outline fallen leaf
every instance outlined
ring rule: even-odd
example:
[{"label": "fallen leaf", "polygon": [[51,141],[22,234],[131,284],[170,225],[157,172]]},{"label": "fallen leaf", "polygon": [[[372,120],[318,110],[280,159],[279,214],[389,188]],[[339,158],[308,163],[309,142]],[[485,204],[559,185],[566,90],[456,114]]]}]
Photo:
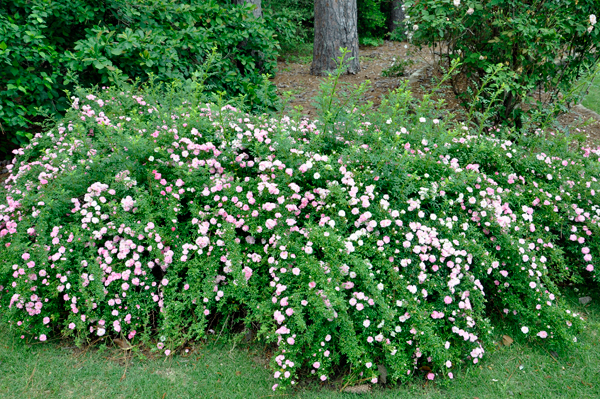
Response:
[{"label": "fallen leaf", "polygon": [[510,346],[514,341],[511,337],[507,335],[503,335],[502,340],[503,345],[508,346]]},{"label": "fallen leaf", "polygon": [[128,350],[131,349],[131,346],[129,342],[128,341],[117,338],[116,337],[113,341],[122,349],[124,350]]},{"label": "fallen leaf", "polygon": [[237,371],[235,372],[236,376],[240,376],[241,374],[241,372],[239,371]]},{"label": "fallen leaf", "polygon": [[343,392],[359,394],[369,393],[371,388],[370,385],[364,384],[363,385],[359,385],[355,386],[347,387],[343,390]]}]

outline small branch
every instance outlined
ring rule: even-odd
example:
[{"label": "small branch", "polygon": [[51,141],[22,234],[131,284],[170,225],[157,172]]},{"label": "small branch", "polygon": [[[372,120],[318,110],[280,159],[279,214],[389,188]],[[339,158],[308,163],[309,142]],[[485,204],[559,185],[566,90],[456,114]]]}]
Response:
[{"label": "small branch", "polygon": [[30,382],[31,382],[36,370],[37,366],[37,363],[34,367],[34,368],[31,375],[30,376],[24,389],[26,389],[28,386]]},{"label": "small branch", "polygon": [[551,356],[554,361],[558,364],[560,364],[560,362],[549,352],[542,346],[538,344],[535,344],[544,350],[547,354]]}]

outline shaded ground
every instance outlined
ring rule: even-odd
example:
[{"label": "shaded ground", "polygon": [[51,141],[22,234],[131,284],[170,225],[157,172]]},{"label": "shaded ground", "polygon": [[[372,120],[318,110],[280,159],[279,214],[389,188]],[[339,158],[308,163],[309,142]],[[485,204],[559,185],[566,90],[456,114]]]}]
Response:
[{"label": "shaded ground", "polygon": [[[364,100],[373,102],[374,108],[380,104],[382,96],[399,86],[401,80],[408,79],[411,74],[420,70],[424,73],[411,84],[411,90],[417,97],[421,97],[431,85],[431,79],[434,73],[433,58],[429,49],[419,50],[407,43],[386,41],[381,47],[361,47],[359,52],[361,68],[361,72],[355,75],[345,75],[341,77],[340,81],[359,85],[366,80],[370,80],[372,87]],[[288,106],[291,108],[300,106],[309,118],[314,118],[316,111],[312,100],[317,94],[322,77],[310,76],[311,56],[295,57],[294,63],[282,59],[278,63],[278,71],[276,77],[271,81],[278,87],[278,93],[283,96],[285,92],[290,92],[291,96]],[[572,108],[571,112],[559,118],[560,123],[573,129],[580,128],[589,136],[590,143],[600,143],[600,116],[579,106]],[[390,67],[394,60],[398,61],[408,59],[414,60],[414,64],[407,67],[405,75],[400,77],[385,77],[381,73]],[[443,94],[449,111],[459,114],[462,110],[451,90],[446,90]],[[582,124],[593,117],[598,122],[583,128]]]},{"label": "shaded ground", "polygon": [[[399,60],[406,59],[410,46],[405,43],[395,42],[385,42],[383,46],[377,47],[360,47],[360,58],[361,72],[355,75],[343,75],[340,80],[344,82],[358,85],[367,80],[371,81],[372,88],[364,100],[373,102],[375,107],[381,103],[381,97],[389,91],[398,87],[401,79],[406,78],[412,73],[433,61],[425,50],[417,54],[412,54],[410,58],[414,60],[415,64],[406,68],[406,77],[383,77],[381,72],[390,67],[394,59]],[[278,93],[291,92],[293,95],[288,106],[295,107],[299,106],[303,108],[304,113],[310,117],[315,117],[315,108],[311,105],[312,99],[317,95],[320,84],[323,78],[310,75],[311,57],[300,57],[296,62],[287,62],[282,60],[278,62],[276,77],[271,81],[278,87]]]}]

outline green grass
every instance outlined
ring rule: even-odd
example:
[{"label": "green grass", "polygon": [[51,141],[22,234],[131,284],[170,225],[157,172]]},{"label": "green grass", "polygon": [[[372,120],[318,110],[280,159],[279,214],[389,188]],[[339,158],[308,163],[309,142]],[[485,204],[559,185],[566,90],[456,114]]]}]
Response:
[{"label": "green grass", "polygon": [[585,98],[582,103],[582,105],[591,110],[592,110],[600,115],[600,79],[596,78],[591,86],[587,96]]},{"label": "green grass", "polygon": [[[85,352],[69,346],[69,342],[57,342],[31,345],[18,338],[4,328],[0,328],[0,398],[104,398],[295,398],[311,399],[344,398],[357,398],[355,394],[342,393],[314,382],[296,390],[277,394],[271,391],[273,380],[269,371],[264,368],[264,357],[259,350],[220,345],[206,344],[196,349],[188,356],[145,358],[140,353],[127,356],[125,351],[113,348],[90,349]],[[594,300],[584,308],[576,302],[579,293],[569,296],[573,310],[583,312],[588,318],[588,327],[581,337],[579,346],[574,350],[555,353],[552,348],[523,342],[500,348],[477,366],[457,371],[455,381],[418,382],[390,389],[376,387],[371,393],[358,396],[364,398],[554,398],[600,398],[600,294],[590,294]]]},{"label": "green grass", "polygon": [[187,357],[160,358],[149,360],[130,357],[125,365],[125,352],[120,349],[80,351],[56,344],[45,345],[41,344],[29,345],[2,330],[0,349],[0,398],[160,398],[241,398],[258,397],[272,393],[269,371],[253,362],[247,352],[236,350],[231,351],[221,348],[206,348]]}]

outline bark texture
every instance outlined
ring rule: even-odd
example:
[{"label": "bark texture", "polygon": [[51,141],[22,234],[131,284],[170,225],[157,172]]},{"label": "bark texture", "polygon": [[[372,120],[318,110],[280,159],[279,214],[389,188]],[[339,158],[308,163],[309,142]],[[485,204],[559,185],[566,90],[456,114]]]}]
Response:
[{"label": "bark texture", "polygon": [[337,58],[341,55],[340,48],[344,47],[351,51],[345,59],[352,57],[352,61],[346,62],[348,73],[355,74],[360,71],[358,48],[357,19],[357,5],[356,0],[315,0],[314,7],[314,35],[313,62],[311,68],[311,75],[324,75],[335,70],[337,66]]},{"label": "bark texture", "polygon": [[394,0],[392,3],[392,8],[390,21],[389,28],[390,32],[394,31],[398,28],[404,29],[405,23],[404,25],[405,13],[402,9],[403,1],[401,0]]},{"label": "bark texture", "polygon": [[253,11],[253,15],[257,18],[258,18],[262,17],[262,13],[261,0],[237,0],[237,4],[242,4],[245,2],[250,4],[254,4],[256,7]]}]

